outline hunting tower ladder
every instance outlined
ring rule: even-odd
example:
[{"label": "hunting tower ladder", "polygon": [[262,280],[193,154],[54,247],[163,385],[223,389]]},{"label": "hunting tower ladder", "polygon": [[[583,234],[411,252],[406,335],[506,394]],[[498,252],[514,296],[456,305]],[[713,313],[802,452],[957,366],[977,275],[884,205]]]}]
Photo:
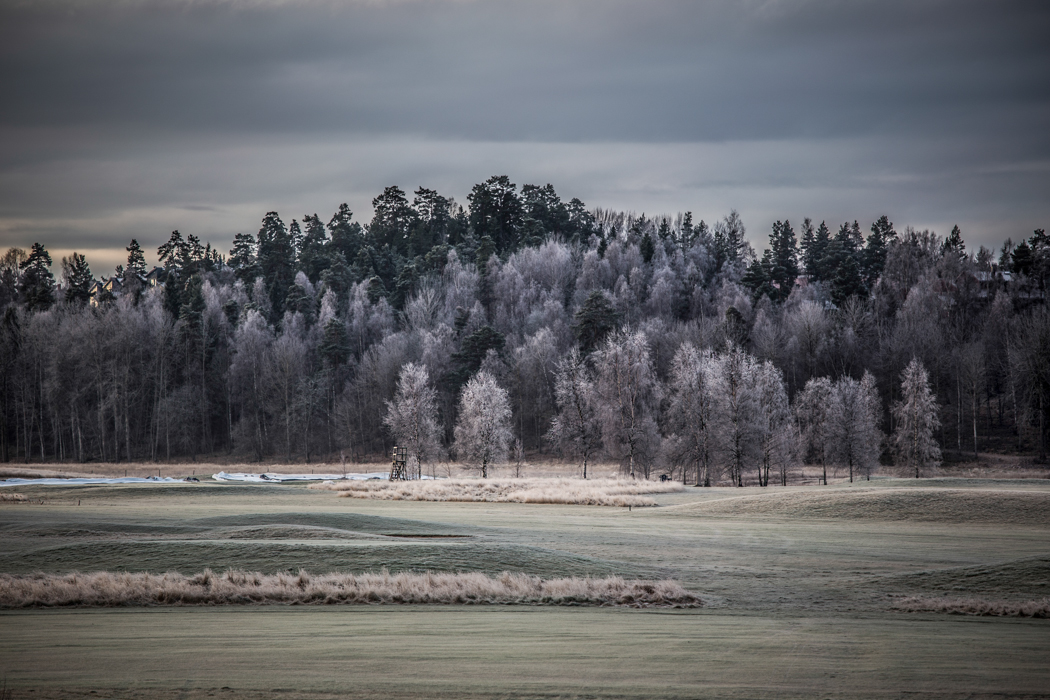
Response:
[{"label": "hunting tower ladder", "polygon": [[408,479],[407,468],[407,449],[402,447],[395,446],[392,455],[392,465],[389,477],[389,481],[399,481]]}]

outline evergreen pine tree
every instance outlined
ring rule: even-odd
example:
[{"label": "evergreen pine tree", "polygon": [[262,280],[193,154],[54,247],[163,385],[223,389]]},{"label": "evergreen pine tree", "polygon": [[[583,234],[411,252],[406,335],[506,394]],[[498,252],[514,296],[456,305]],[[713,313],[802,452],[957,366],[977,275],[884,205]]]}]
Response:
[{"label": "evergreen pine tree", "polygon": [[828,250],[831,243],[831,233],[823,220],[815,232],[811,245],[805,253],[805,265],[807,272],[814,281],[828,280],[830,272],[827,266],[827,260]]},{"label": "evergreen pine tree", "polygon": [[883,214],[871,227],[871,234],[868,238],[864,254],[864,275],[866,283],[869,289],[873,288],[882,273],[885,265],[889,242],[895,239],[897,234],[887,216]]},{"label": "evergreen pine tree", "polygon": [[91,291],[94,281],[90,268],[83,255],[73,252],[69,258],[63,258],[62,263],[65,290],[64,295],[66,301],[81,306],[87,304],[90,300]]},{"label": "evergreen pine tree", "polygon": [[944,241],[942,247],[942,252],[946,255],[951,254],[962,258],[966,256],[965,249],[965,244],[962,238],[960,228],[955,225],[948,236]]},{"label": "evergreen pine tree", "polygon": [[594,290],[589,295],[575,315],[573,330],[581,351],[585,355],[595,350],[610,332],[615,329],[618,322],[618,314],[602,290]]},{"label": "evergreen pine tree", "polygon": [[1012,271],[1018,274],[1022,274],[1026,275],[1030,274],[1034,265],[1034,258],[1031,248],[1026,241],[1023,241],[1015,247],[1011,254]]},{"label": "evergreen pine tree", "polygon": [[804,220],[802,228],[802,234],[799,245],[801,261],[804,272],[812,278],[813,276],[813,269],[810,264],[811,254],[815,241],[815,230],[811,219],[807,217]]},{"label": "evergreen pine tree", "polygon": [[52,262],[51,256],[46,250],[43,244],[33,243],[29,256],[19,265],[21,274],[18,286],[19,294],[26,309],[30,311],[44,311],[50,308],[54,303],[55,281],[50,269]]},{"label": "evergreen pine tree", "polygon": [[798,248],[795,233],[788,220],[782,222],[778,221],[774,223],[770,239],[771,264],[768,270],[770,281],[774,285],[775,292],[773,297],[775,301],[783,301],[789,296],[794,286],[795,281],[799,274],[798,259]]},{"label": "evergreen pine tree", "polygon": [[862,237],[855,221],[852,225],[844,223],[828,246],[827,251],[822,262],[823,271],[831,285],[831,294],[833,303],[840,307],[850,296],[863,296],[866,292],[861,261],[862,251]]},{"label": "evergreen pine tree", "polygon": [[128,252],[127,265],[125,269],[125,276],[136,276],[145,277],[146,273],[146,266],[143,251],[136,239],[132,239],[126,250]]},{"label": "evergreen pine tree", "polygon": [[372,221],[368,227],[368,238],[378,250],[388,245],[391,250],[403,255],[408,251],[410,231],[415,223],[415,212],[409,204],[405,192],[396,186],[385,187],[383,193],[372,200],[374,215]]},{"label": "evergreen pine tree", "polygon": [[650,232],[646,230],[639,245],[640,252],[645,263],[650,263],[655,253],[655,244],[652,236]]},{"label": "evergreen pine tree", "polygon": [[322,342],[320,348],[321,356],[329,367],[333,368],[342,366],[348,362],[350,354],[350,342],[345,324],[337,318],[332,318],[324,325]]},{"label": "evergreen pine tree", "polygon": [[488,235],[494,243],[497,254],[512,252],[518,248],[524,213],[522,202],[516,191],[516,185],[505,176],[492,176],[485,182],[474,186],[468,197],[470,208],[469,221],[475,236],[479,239]]},{"label": "evergreen pine tree", "polygon": [[259,272],[256,254],[256,243],[252,234],[236,233],[233,246],[230,252],[229,265],[234,271],[237,278],[243,282],[246,288],[250,288]]},{"label": "evergreen pine tree", "polygon": [[352,221],[353,213],[346,203],[342,203],[327,225],[331,238],[331,246],[334,251],[342,253],[345,261],[349,263],[356,260],[360,249],[364,242],[363,230],[360,224]]},{"label": "evergreen pine tree", "polygon": [[752,295],[755,300],[767,295],[772,299],[776,299],[778,291],[772,284],[771,269],[773,264],[771,250],[765,249],[761,259],[753,261],[748,267],[741,281],[744,286],[752,290]]},{"label": "evergreen pine tree", "polygon": [[188,264],[190,256],[190,246],[183,238],[179,230],[174,230],[167,242],[158,248],[158,258],[165,271],[166,279],[173,277],[178,278],[183,277],[183,268]]},{"label": "evergreen pine tree", "polygon": [[315,214],[303,216],[303,222],[305,228],[299,252],[299,268],[305,273],[312,283],[317,283],[324,271],[330,267],[333,261],[325,228],[318,216]]},{"label": "evergreen pine tree", "polygon": [[258,260],[261,273],[266,283],[274,311],[279,315],[283,312],[285,299],[290,286],[294,282],[295,271],[294,267],[295,255],[292,238],[277,212],[271,210],[264,218],[258,236]]}]

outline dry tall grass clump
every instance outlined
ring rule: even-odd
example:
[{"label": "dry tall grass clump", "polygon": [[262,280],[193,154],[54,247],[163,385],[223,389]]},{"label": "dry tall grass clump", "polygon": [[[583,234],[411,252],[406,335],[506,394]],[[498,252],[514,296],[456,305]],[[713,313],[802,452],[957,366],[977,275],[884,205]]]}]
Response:
[{"label": "dry tall grass clump", "polygon": [[565,478],[526,479],[506,478],[502,479],[458,479],[390,482],[384,481],[335,482],[312,485],[308,488],[338,491],[342,497],[386,500],[492,502],[589,505],[606,506],[655,506],[657,501],[639,494],[668,493],[681,491],[685,488],[679,483],[603,479],[589,481]]},{"label": "dry tall grass clump", "polygon": [[28,500],[25,494],[0,491],[0,502],[16,502],[20,503]]},{"label": "dry tall grass clump", "polygon": [[907,612],[932,612],[978,616],[1019,617],[1046,618],[1050,617],[1050,598],[1024,601],[1012,601],[992,600],[974,597],[950,598],[908,597],[895,602],[893,608]]},{"label": "dry tall grass clump", "polygon": [[282,573],[271,575],[233,570],[220,574],[207,570],[191,576],[171,572],[163,574],[99,572],[95,573],[10,575],[0,573],[0,608],[54,607],[58,606],[101,607],[168,605],[299,604],[492,604],[648,607],[700,607],[703,601],[672,580],[625,580],[619,577],[543,579],[525,574],[505,572],[495,578],[481,573],[402,573],[328,574],[313,576],[302,570],[297,574]]}]

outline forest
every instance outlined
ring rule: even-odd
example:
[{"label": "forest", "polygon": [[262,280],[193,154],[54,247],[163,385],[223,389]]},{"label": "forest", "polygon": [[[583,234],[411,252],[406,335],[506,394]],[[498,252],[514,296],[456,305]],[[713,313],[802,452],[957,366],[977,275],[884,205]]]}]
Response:
[{"label": "forest", "polygon": [[[359,223],[345,203],[326,222],[315,213],[285,223],[277,212],[266,213],[256,234],[238,233],[227,256],[196,237],[175,231],[157,251],[160,266],[149,271],[137,240],[129,242],[127,264],[98,281],[80,254],[61,259],[57,276],[45,245],[10,249],[0,260],[0,452],[3,462],[152,461],[214,459],[302,462],[384,459],[394,444],[412,442],[418,471],[448,458],[490,466],[525,455],[620,462],[626,475],[648,478],[664,473],[697,483],[788,483],[801,460],[866,476],[879,469],[919,473],[919,466],[994,452],[1046,457],[1050,410],[1050,239],[1042,229],[993,249],[969,250],[958,226],[945,237],[907,227],[899,233],[885,215],[865,229],[857,222],[776,221],[760,254],[746,241],[744,223],[735,211],[710,224],[688,213],[655,217],[586,207],[579,199],[562,200],[551,185],[518,187],[503,175],[473,186],[465,206],[422,186],[411,195],[393,185],[373,200],[374,217]],[[487,434],[478,422],[487,415],[500,418]]]}]

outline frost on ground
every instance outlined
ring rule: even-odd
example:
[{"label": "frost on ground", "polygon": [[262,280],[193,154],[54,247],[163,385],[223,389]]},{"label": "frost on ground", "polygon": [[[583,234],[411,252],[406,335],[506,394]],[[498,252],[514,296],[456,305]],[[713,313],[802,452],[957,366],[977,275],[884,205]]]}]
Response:
[{"label": "frost on ground", "polygon": [[1012,601],[992,600],[975,597],[926,597],[918,596],[902,598],[893,605],[895,609],[907,612],[935,612],[979,616],[1020,617],[1046,618],[1050,617],[1050,598],[1022,601]]},{"label": "frost on ground", "polygon": [[308,488],[338,491],[342,497],[387,500],[495,502],[589,505],[608,506],[656,506],[656,501],[640,494],[668,493],[681,491],[685,488],[679,483],[605,479],[588,481],[565,478],[530,479],[454,479],[434,481],[367,482],[335,482],[312,485]]},{"label": "frost on ground", "polygon": [[96,573],[9,575],[0,573],[0,608],[52,607],[57,606],[103,607],[167,605],[303,604],[494,604],[646,607],[700,607],[703,601],[672,580],[625,580],[620,577],[543,579],[525,574],[505,572],[493,578],[481,573],[404,573],[328,574],[313,576],[304,571],[271,575],[233,570],[219,574],[207,569],[192,576],[171,572],[163,574],[100,572]]}]

